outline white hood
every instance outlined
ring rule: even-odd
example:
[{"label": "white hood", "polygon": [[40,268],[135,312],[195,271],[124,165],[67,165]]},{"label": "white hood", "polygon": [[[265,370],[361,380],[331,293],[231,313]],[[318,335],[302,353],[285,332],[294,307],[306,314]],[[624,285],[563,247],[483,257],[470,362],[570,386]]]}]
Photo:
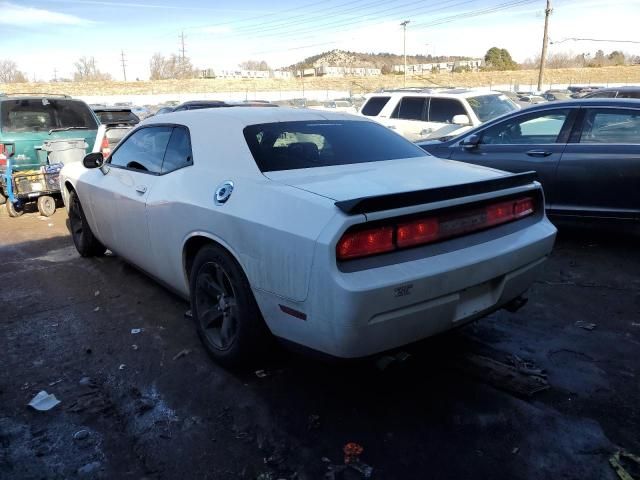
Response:
[{"label": "white hood", "polygon": [[302,169],[266,172],[266,176],[275,181],[338,201],[388,194],[428,189],[485,180],[507,175],[506,172],[479,166],[429,156],[423,157],[375,162]]}]

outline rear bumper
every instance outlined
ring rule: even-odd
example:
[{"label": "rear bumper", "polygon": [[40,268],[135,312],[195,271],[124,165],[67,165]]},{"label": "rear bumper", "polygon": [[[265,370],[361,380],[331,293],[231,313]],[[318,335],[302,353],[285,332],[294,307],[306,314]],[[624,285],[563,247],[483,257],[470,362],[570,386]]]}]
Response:
[{"label": "rear bumper", "polygon": [[[334,268],[325,270],[316,262],[307,300],[299,303],[291,302],[257,290],[256,297],[269,327],[275,335],[335,357],[344,358],[363,357],[411,343],[458,326],[503,306],[526,291],[537,276],[553,246],[556,230],[545,217],[526,228],[490,241],[450,252],[413,261],[346,273]],[[306,314],[306,321],[283,313],[279,305],[284,305]]]}]

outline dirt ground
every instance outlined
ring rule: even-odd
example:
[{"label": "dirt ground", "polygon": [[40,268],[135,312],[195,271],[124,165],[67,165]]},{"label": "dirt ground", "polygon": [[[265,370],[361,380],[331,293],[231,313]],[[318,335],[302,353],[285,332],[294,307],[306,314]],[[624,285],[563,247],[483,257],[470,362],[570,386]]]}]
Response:
[{"label": "dirt ground", "polygon": [[[381,370],[374,359],[361,363],[331,365],[290,353],[278,351],[258,365],[264,372],[232,373],[217,366],[206,354],[189,319],[184,317],[188,305],[113,255],[95,259],[79,258],[66,231],[64,210],[47,219],[31,212],[18,219],[9,219],[2,207],[0,223],[0,479],[132,478],[165,479],[321,479],[333,471],[335,478],[365,478],[367,473],[339,472],[345,443],[354,441],[365,447],[360,460],[373,468],[372,479],[617,479],[608,458],[620,448],[640,454],[640,251],[634,237],[572,230],[562,231],[544,276],[531,288],[529,304],[515,314],[502,311],[455,332],[409,347],[410,359]],[[500,362],[518,357],[529,370],[545,370],[550,388],[529,397],[515,394],[507,385],[471,370],[460,360],[479,353]],[[37,412],[26,405],[41,389],[54,394],[62,402],[48,412]],[[592,331],[575,324],[579,321],[597,324]]]},{"label": "dirt ground", "polygon": [[[299,97],[303,97],[303,90],[339,90],[350,91],[355,95],[372,92],[382,88],[397,88],[403,86],[403,75],[390,74],[372,77],[307,77],[303,79],[195,79],[125,82],[120,81],[98,82],[72,82],[13,84],[2,84],[0,90],[7,93],[31,92],[36,93],[60,93],[74,96],[87,95],[135,95],[234,92],[255,92],[300,91]],[[521,89],[536,88],[538,75],[538,70],[518,70],[514,71],[443,73],[429,75],[410,75],[407,80],[407,86],[431,87],[438,86],[449,86],[472,87],[498,85],[519,85]],[[607,85],[611,83],[640,83],[640,65],[591,68],[579,68],[547,69],[543,80],[544,88],[550,85]]]}]

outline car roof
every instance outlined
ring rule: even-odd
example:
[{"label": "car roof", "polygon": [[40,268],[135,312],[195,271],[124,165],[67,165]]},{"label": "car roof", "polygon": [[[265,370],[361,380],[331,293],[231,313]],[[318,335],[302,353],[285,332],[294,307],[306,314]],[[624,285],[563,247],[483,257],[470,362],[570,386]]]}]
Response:
[{"label": "car roof", "polygon": [[93,112],[131,112],[133,108],[129,107],[92,107]]},{"label": "car roof", "polygon": [[594,93],[597,93],[605,91],[640,91],[640,86],[622,86],[618,87],[609,87],[597,89]]},{"label": "car roof", "polygon": [[372,121],[364,117],[337,112],[333,112],[321,110],[290,108],[237,107],[188,110],[167,113],[157,117],[151,117],[143,122],[146,125],[157,123],[168,123],[185,124],[207,122],[235,122],[239,128],[257,124],[293,121],[336,120]]},{"label": "car roof", "polygon": [[502,95],[504,92],[482,90],[459,88],[429,89],[416,89],[408,88],[406,89],[388,90],[374,93],[369,95],[369,97],[382,96],[402,97],[403,96],[449,98],[466,98],[484,95]]},{"label": "car roof", "polygon": [[519,110],[518,113],[527,112],[533,112],[546,109],[555,109],[565,107],[597,106],[602,107],[629,107],[640,108],[640,99],[614,98],[583,98],[581,99],[577,99],[558,101],[536,105],[529,107],[525,110]]}]

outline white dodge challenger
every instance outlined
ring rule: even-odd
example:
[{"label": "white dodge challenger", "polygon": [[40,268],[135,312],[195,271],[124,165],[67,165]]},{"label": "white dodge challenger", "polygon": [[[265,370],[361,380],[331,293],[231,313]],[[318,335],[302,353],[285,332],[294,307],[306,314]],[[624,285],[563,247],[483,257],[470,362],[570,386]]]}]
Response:
[{"label": "white dodge challenger", "polygon": [[66,165],[60,175],[73,241],[81,256],[103,255],[108,248],[191,302],[192,314],[204,344],[221,364],[232,365],[244,362],[268,344],[271,336],[339,358],[363,357],[398,347],[461,325],[503,307],[516,308],[552,249],[557,229],[545,217],[543,193],[533,174],[512,174],[458,162],[438,159],[381,125],[361,117],[337,113],[279,108],[227,108],[178,112],[150,118],[129,133],[104,161],[100,153],[89,154],[82,163]]}]

